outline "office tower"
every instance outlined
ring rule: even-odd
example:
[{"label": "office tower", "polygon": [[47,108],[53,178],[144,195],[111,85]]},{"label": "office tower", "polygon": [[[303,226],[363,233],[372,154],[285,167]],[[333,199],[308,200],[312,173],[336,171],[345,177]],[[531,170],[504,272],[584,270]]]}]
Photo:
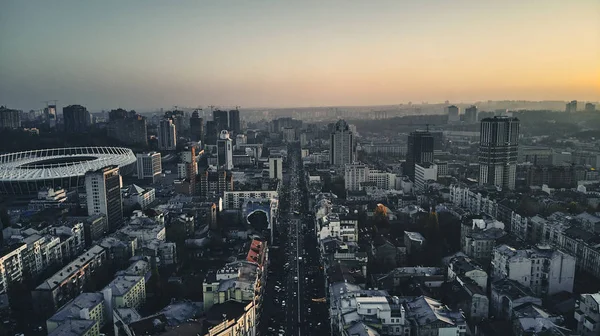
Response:
[{"label": "office tower", "polygon": [[480,172],[479,183],[482,185],[494,185],[506,189],[515,189],[516,169],[518,154],[519,122],[518,118],[508,117],[494,117],[482,119],[481,124],[480,136],[479,157]]},{"label": "office tower", "polygon": [[413,182],[415,178],[415,164],[430,162],[434,162],[434,138],[429,131],[414,131],[409,134],[407,144],[407,149],[406,160],[404,168],[404,175],[408,175]]},{"label": "office tower", "polygon": [[472,105],[465,110],[465,122],[470,124],[477,123],[478,115],[478,111],[476,106]]},{"label": "office tower", "polygon": [[219,169],[228,170],[233,169],[233,150],[232,141],[229,136],[229,132],[226,130],[222,130],[220,134],[219,139],[217,142],[217,164]]},{"label": "office tower", "polygon": [[283,160],[281,156],[279,155],[273,155],[269,157],[269,178],[283,180],[282,167]]},{"label": "office tower", "polygon": [[65,132],[72,133],[78,133],[87,131],[91,123],[91,115],[84,106],[78,105],[71,105],[63,108],[63,116],[64,120]]},{"label": "office tower", "polygon": [[90,171],[85,174],[85,181],[87,201],[88,216],[103,214],[107,219],[108,227],[110,232],[113,232],[123,224],[123,213],[121,193],[121,178],[119,172],[119,167],[115,165],[111,165],[94,171]]},{"label": "office tower", "polygon": [[44,110],[44,116],[46,124],[51,128],[55,128],[57,120],[56,109],[56,105],[48,105]]},{"label": "office tower", "polygon": [[191,139],[194,141],[204,141],[204,127],[203,120],[199,115],[199,111],[197,110],[192,113],[192,115],[190,119],[190,127]]},{"label": "office tower", "polygon": [[145,180],[151,183],[156,182],[162,172],[161,155],[159,152],[151,152],[147,153],[141,153],[136,155],[137,159],[137,169],[138,179]]},{"label": "office tower", "polygon": [[158,146],[160,150],[176,150],[177,140],[176,126],[171,119],[163,119],[159,121],[158,134],[158,138],[159,144]]},{"label": "office tower", "polygon": [[214,111],[213,112],[213,121],[215,121],[217,130],[229,130],[228,111],[216,110]]},{"label": "office tower", "polygon": [[566,104],[566,112],[569,113],[575,113],[577,110],[577,101],[575,100],[572,101]]},{"label": "office tower", "polygon": [[235,136],[236,135],[241,133],[240,112],[240,111],[236,109],[234,110],[230,110],[229,113],[229,118],[228,123],[230,132],[233,132]]},{"label": "office tower", "polygon": [[19,110],[9,109],[3,106],[0,106],[0,129],[7,128],[16,129],[21,127],[21,123],[20,112]]},{"label": "office tower", "polygon": [[207,121],[206,123],[206,127],[204,136],[205,144],[210,145],[216,145],[218,138],[219,135],[217,127],[217,122],[215,121]]},{"label": "office tower", "polygon": [[595,105],[592,103],[586,103],[585,107],[585,111],[588,112],[594,112],[595,110]]},{"label": "office tower", "polygon": [[460,117],[459,112],[460,114],[459,108],[456,106],[453,105],[446,107],[446,109],[448,117],[448,123],[456,123],[460,121]]},{"label": "office tower", "polygon": [[350,130],[348,125],[345,120],[341,119],[335,124],[333,132],[331,133],[330,142],[330,164],[337,166],[343,166],[354,162],[355,154],[355,142],[354,135]]},{"label": "office tower", "polygon": [[122,142],[127,145],[138,146],[147,146],[147,127],[146,118],[138,114],[134,111],[127,111],[123,109],[118,109],[109,111],[108,135]]}]

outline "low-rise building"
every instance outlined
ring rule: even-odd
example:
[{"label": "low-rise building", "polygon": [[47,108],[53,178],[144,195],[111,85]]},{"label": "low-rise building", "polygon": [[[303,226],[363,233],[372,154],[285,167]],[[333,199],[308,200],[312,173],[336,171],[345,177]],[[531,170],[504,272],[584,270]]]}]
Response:
[{"label": "low-rise building", "polygon": [[68,322],[73,319],[81,319],[97,321],[100,328],[101,328],[106,324],[107,320],[104,304],[104,296],[100,293],[82,293],[58,311],[46,321],[47,332],[50,333],[63,324]]},{"label": "low-rise building", "polygon": [[600,293],[595,293],[591,294],[581,294],[578,301],[574,314],[574,318],[577,322],[577,331],[580,335],[585,336],[598,335],[600,332]]},{"label": "low-rise building", "polygon": [[146,295],[145,280],[144,276],[121,275],[114,278],[113,281],[102,290],[105,300],[110,303],[109,305],[112,309],[123,308],[131,308],[138,309],[146,302]]},{"label": "low-rise building", "polygon": [[484,292],[487,290],[488,275],[479,264],[470,258],[462,255],[458,255],[450,259],[447,272],[448,276],[448,280],[454,280],[458,277],[461,277],[461,279],[468,278],[474,281],[478,286],[482,288]]},{"label": "low-rise building", "polygon": [[498,240],[506,235],[503,223],[493,219],[468,218],[463,221],[461,228],[461,249],[463,253],[472,258],[481,264],[486,264],[490,262],[493,248]]},{"label": "low-rise building", "polygon": [[542,304],[542,300],[534,295],[532,291],[528,288],[513,280],[507,279],[501,279],[496,281],[492,282],[491,286],[490,309],[490,316],[499,319],[505,319],[510,320],[513,316],[513,309],[525,303],[532,303],[541,306]]},{"label": "low-rise building", "polygon": [[123,203],[127,206],[138,205],[142,209],[146,209],[155,199],[155,188],[143,188],[134,184],[122,190],[122,195]]},{"label": "low-rise building", "polygon": [[80,319],[69,319],[48,334],[50,336],[100,336],[100,329],[99,324],[96,320]]},{"label": "low-rise building", "polygon": [[546,296],[555,294],[562,291],[571,292],[573,291],[576,261],[574,257],[559,250],[556,250],[547,245],[539,245],[535,247],[526,249],[516,249],[507,245],[501,245],[494,248],[493,252],[492,267],[492,276],[495,280],[505,278],[514,280],[531,289],[533,293],[539,296]]}]

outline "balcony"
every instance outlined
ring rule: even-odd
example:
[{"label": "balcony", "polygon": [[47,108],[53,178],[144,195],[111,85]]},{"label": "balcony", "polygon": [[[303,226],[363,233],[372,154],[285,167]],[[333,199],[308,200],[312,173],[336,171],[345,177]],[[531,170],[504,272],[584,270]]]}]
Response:
[{"label": "balcony", "polygon": [[581,310],[577,309],[574,312],[574,318],[578,323],[582,322],[582,321],[585,317],[584,313]]}]

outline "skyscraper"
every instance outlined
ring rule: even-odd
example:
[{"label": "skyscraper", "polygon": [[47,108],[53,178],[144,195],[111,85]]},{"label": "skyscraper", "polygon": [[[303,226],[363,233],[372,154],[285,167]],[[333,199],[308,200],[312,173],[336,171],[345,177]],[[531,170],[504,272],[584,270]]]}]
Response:
[{"label": "skyscraper", "polygon": [[190,127],[191,139],[194,141],[204,141],[204,127],[203,120],[204,119],[199,116],[199,111],[197,110],[192,113],[192,115],[190,119]]},{"label": "skyscraper", "polygon": [[494,185],[506,189],[515,189],[516,167],[518,157],[519,121],[516,117],[500,117],[486,118],[481,121],[479,156],[480,173],[479,182],[482,185]]},{"label": "skyscraper", "polygon": [[478,115],[478,111],[476,106],[474,104],[466,109],[465,110],[465,122],[471,124],[477,123]]},{"label": "skyscraper", "polygon": [[232,132],[236,135],[241,134],[240,111],[237,109],[233,110],[229,110],[229,118],[228,122],[229,128],[228,128],[230,132]]},{"label": "skyscraper", "polygon": [[330,164],[337,166],[343,166],[347,164],[353,163],[355,156],[355,142],[354,136],[345,120],[341,119],[334,125],[334,130],[331,134],[330,141]]},{"label": "skyscraper", "polygon": [[585,111],[588,112],[594,112],[596,107],[593,103],[586,103],[585,107]]},{"label": "skyscraper", "polygon": [[195,147],[191,146],[185,148],[181,155],[181,163],[178,164],[178,177],[181,179],[187,179],[189,188],[190,189],[186,190],[186,194],[191,195],[195,194],[196,190],[197,160],[196,162]]},{"label": "skyscraper", "polygon": [[44,110],[44,117],[47,124],[50,128],[52,128],[56,127],[57,116],[56,115],[56,105],[48,105]]},{"label": "skyscraper", "polygon": [[20,111],[18,110],[9,109],[3,106],[0,106],[0,129],[5,128],[17,129],[21,127]]},{"label": "skyscraper", "polygon": [[177,143],[177,137],[176,128],[171,119],[163,119],[159,121],[158,133],[159,149],[164,150],[175,150]]},{"label": "skyscraper", "polygon": [[103,214],[107,219],[109,231],[113,232],[123,224],[123,213],[121,193],[121,183],[119,171],[119,167],[115,165],[111,165],[94,171],[90,171],[85,174],[85,181],[87,201],[88,216]]},{"label": "skyscraper", "polygon": [[91,115],[84,106],[78,105],[71,105],[63,108],[63,115],[65,128],[65,132],[72,133],[78,133],[87,131],[91,123]]},{"label": "skyscraper", "polygon": [[218,139],[219,131],[217,128],[217,122],[213,120],[214,121],[208,121],[206,122],[206,126],[205,130],[204,137],[205,144],[210,145],[216,145]]},{"label": "skyscraper", "polygon": [[218,169],[229,170],[233,169],[233,150],[232,141],[229,136],[229,132],[226,130],[222,130],[219,136],[219,140],[217,140],[217,159]]},{"label": "skyscraper", "polygon": [[216,127],[218,131],[225,130],[229,130],[228,111],[216,110],[214,111],[213,112],[213,119],[216,123]]},{"label": "skyscraper", "polygon": [[434,160],[434,138],[429,131],[414,131],[409,134],[407,142],[407,149],[406,160],[404,168],[404,174],[410,177],[414,182],[415,176],[415,164],[425,163],[427,162],[432,163]]},{"label": "skyscraper", "polygon": [[108,135],[128,145],[147,146],[147,129],[146,118],[138,114],[134,111],[127,111],[123,109],[110,110],[109,114]]},{"label": "skyscraper", "polygon": [[460,121],[460,117],[459,112],[460,114],[459,108],[456,106],[453,105],[446,107],[446,109],[448,117],[448,123],[456,123]]}]

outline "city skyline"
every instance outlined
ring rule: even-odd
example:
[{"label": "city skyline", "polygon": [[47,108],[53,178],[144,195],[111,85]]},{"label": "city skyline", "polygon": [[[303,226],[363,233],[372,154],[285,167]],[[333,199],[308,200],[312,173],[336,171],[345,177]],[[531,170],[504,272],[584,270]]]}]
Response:
[{"label": "city skyline", "polygon": [[302,2],[218,3],[185,1],[173,6],[158,2],[118,2],[82,3],[73,1],[47,2],[39,1],[6,3],[0,16],[1,64],[0,104],[23,109],[42,107],[45,100],[58,99],[63,104],[82,104],[92,111],[113,106],[136,108],[181,105],[220,105],[254,107],[345,106],[387,105],[411,101],[422,102],[506,100],[565,100],[600,101],[600,5],[597,1],[493,2],[464,1],[456,2],[431,1],[415,3],[406,1],[353,2]]}]

